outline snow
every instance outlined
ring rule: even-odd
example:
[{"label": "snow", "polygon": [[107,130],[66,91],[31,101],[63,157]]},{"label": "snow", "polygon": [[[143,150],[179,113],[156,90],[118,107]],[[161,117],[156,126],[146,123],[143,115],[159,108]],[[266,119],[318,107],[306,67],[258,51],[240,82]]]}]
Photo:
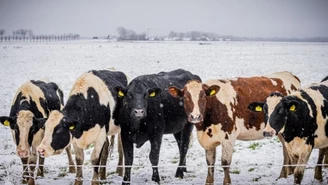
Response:
[{"label": "snow", "polygon": [[[76,79],[84,72],[94,69],[103,69],[107,68],[119,70],[125,72],[130,80],[139,75],[182,68],[186,69],[200,76],[203,80],[243,76],[264,75],[279,71],[291,71],[301,79],[303,85],[321,81],[328,73],[328,45],[324,43],[296,43],[242,42],[209,42],[209,45],[200,45],[196,42],[109,42],[105,40],[80,40],[80,41],[46,42],[0,42],[0,62],[1,66],[0,91],[0,116],[9,115],[12,98],[20,85],[30,79],[42,79],[58,83],[64,92],[64,99],[66,100],[71,87]],[[233,184],[293,184],[293,176],[275,181],[279,175],[282,163],[282,146],[275,138],[255,141],[237,141],[234,150],[233,159],[230,171]],[[200,146],[194,132],[192,145],[189,150],[187,157],[187,171],[183,180],[174,177],[179,159],[178,148],[173,135],[164,135],[160,155],[159,170],[162,184],[204,184],[207,174],[207,167],[204,154],[204,149]],[[12,139],[10,129],[0,124],[0,133],[2,140],[0,144],[0,184],[19,184],[22,171],[21,161],[15,153],[16,147]],[[57,184],[68,185],[74,183],[75,174],[68,174],[66,153],[45,159],[45,177],[37,179],[36,184]],[[132,184],[156,184],[151,181],[152,169],[148,158],[150,147],[148,142],[139,149],[135,149],[134,166],[132,170]],[[304,174],[303,184],[327,184],[328,169],[323,170],[324,182],[320,183],[314,180],[314,167],[316,163],[318,151],[314,149]],[[118,156],[116,146],[114,152],[107,162],[107,176],[108,184],[121,184],[122,178],[115,173]],[[84,184],[90,184],[92,173],[90,158],[92,148],[85,151]],[[218,147],[215,174],[215,183],[220,185],[223,181],[223,171],[220,165],[221,147]]]}]

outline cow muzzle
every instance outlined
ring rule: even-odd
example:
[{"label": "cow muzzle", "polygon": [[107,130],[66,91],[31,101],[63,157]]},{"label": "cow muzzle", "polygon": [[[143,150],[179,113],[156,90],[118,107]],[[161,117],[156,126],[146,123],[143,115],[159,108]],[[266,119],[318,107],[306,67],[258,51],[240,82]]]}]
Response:
[{"label": "cow muzzle", "polygon": [[269,126],[269,123],[264,130],[263,132],[263,136],[266,137],[273,137],[276,133],[276,131],[272,128]]},{"label": "cow muzzle", "polygon": [[145,117],[146,116],[146,112],[145,109],[134,109],[133,111],[133,115],[136,116],[134,117],[140,119]]},{"label": "cow muzzle", "polygon": [[27,150],[18,150],[17,153],[20,158],[28,158],[29,156],[29,151]]},{"label": "cow muzzle", "polygon": [[194,123],[195,124],[200,122],[203,121],[203,118],[201,114],[191,114],[188,116],[188,120],[190,123]]}]

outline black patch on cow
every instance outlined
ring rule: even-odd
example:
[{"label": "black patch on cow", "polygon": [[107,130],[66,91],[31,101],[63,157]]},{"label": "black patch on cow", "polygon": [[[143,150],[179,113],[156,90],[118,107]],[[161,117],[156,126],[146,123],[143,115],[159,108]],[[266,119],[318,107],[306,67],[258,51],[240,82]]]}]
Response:
[{"label": "black patch on cow", "polygon": [[75,138],[80,138],[83,132],[83,131],[87,131],[92,128],[97,124],[101,127],[102,129],[105,125],[107,133],[109,129],[109,124],[111,111],[109,107],[109,103],[105,105],[100,104],[99,95],[93,87],[89,87],[87,91],[87,97],[85,98],[82,94],[78,94],[70,96],[68,100],[66,105],[63,110],[64,115],[68,115],[71,121],[75,121],[78,123],[76,127],[72,133]]},{"label": "black patch on cow", "polygon": [[[113,96],[115,103],[114,110],[110,110],[113,111],[114,111],[112,117],[113,115],[112,119],[116,119],[118,112],[117,112],[120,108],[120,103],[121,99],[116,96],[116,88],[119,87],[126,87],[127,85],[127,80],[126,75],[122,72],[118,71],[98,70],[93,70],[89,72],[93,73],[96,76],[100,78],[106,85]],[[114,125],[118,125],[119,124],[116,120]]]},{"label": "black patch on cow", "polygon": [[[301,90],[300,90],[302,98],[303,98],[307,101],[306,102],[296,97],[292,96],[288,96],[284,98],[285,104],[289,104],[287,103],[294,101],[299,103],[296,107],[296,111],[288,111],[288,107],[286,107],[287,111],[287,122],[285,128],[284,134],[286,142],[290,142],[294,137],[298,137],[302,138],[305,137],[307,138],[306,143],[307,144],[312,146],[313,148],[314,144],[314,138],[318,136],[314,135],[316,128],[317,130],[316,117],[317,115],[316,106],[313,100],[305,91]],[[314,117],[310,116],[310,111],[308,107],[309,104],[313,115],[313,116]]]},{"label": "black patch on cow", "polygon": [[227,132],[225,135],[225,139],[228,140],[229,138]]},{"label": "black patch on cow", "polygon": [[325,105],[321,106],[321,110],[323,118],[326,118],[328,115],[328,87],[324,85],[321,85],[317,86],[311,86],[310,88],[314,90],[319,91],[324,98],[323,103]]},{"label": "black patch on cow", "polygon": [[70,118],[64,115],[63,119],[61,119],[59,124],[56,126],[55,127],[52,134],[52,141],[50,144],[51,147],[56,151],[56,150],[60,150],[66,147],[69,143],[71,138],[70,134],[69,127],[73,122]]},{"label": "black patch on cow", "polygon": [[212,137],[213,136],[212,131],[212,129],[208,129],[207,135],[210,137]]},{"label": "black patch on cow", "polygon": [[328,80],[328,76],[327,76],[320,82],[323,82],[327,80]]}]

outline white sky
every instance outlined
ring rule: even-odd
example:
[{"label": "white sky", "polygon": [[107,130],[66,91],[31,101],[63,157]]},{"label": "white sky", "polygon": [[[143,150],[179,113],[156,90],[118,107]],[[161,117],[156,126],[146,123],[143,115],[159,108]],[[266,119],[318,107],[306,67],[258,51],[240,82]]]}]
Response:
[{"label": "white sky", "polygon": [[229,35],[255,37],[305,37],[328,36],[328,0],[217,0],[0,0],[0,29],[5,29],[8,35],[14,30],[22,28],[27,29],[31,29],[37,34],[48,34],[77,33],[83,36],[105,36],[109,34],[117,34],[116,28],[122,26],[128,29],[132,29],[139,33],[146,32],[149,28],[150,34],[163,35],[168,35],[169,31],[185,32],[195,30],[199,31],[214,32],[223,35]]}]

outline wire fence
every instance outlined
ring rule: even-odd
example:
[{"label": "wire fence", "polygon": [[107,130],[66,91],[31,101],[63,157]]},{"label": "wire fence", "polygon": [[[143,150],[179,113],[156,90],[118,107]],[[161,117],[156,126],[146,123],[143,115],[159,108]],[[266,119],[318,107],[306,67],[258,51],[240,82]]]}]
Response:
[{"label": "wire fence", "polygon": [[[198,165],[188,164],[186,168],[201,171],[201,169],[206,171],[208,167],[214,167],[215,173],[222,172],[222,167],[230,167],[230,168],[247,166],[248,167],[258,167],[262,166],[273,167],[291,167],[302,166],[306,169],[316,169],[314,168],[320,166],[323,168],[328,168],[328,164],[311,164],[289,165],[273,164],[242,164],[234,165],[236,164],[227,165],[223,165],[219,164],[212,166],[207,166],[206,164],[202,165]],[[2,180],[8,184],[12,183],[15,184],[23,179],[23,173],[26,172],[30,173],[29,168],[26,168],[26,171],[23,171],[19,174],[11,172],[18,170],[10,164],[6,164],[2,167],[5,169],[5,175],[2,175]],[[65,169],[69,167],[81,167],[83,171],[89,170],[95,167],[102,167],[106,168],[106,170],[110,169],[112,170],[117,167],[121,167],[124,168],[124,166],[119,166],[99,165],[93,165],[89,164],[79,165],[58,165],[50,164],[52,165],[46,164],[48,165],[41,165],[45,168],[48,168],[60,170],[61,169]],[[73,182],[76,180],[81,180],[86,184],[93,181],[92,177],[86,177],[78,179],[75,178],[75,172],[71,175],[64,174],[60,177],[56,177],[56,180],[65,176],[65,180]],[[95,180],[102,184],[114,184],[121,183],[123,178],[121,176],[118,181],[113,181],[110,176],[114,174],[109,174],[105,180]],[[160,165],[156,166],[160,170],[176,169],[178,167],[185,167],[171,164],[167,164],[165,165]],[[33,171],[33,176],[25,175],[24,174],[24,178],[31,177],[37,180],[38,179],[37,174],[40,170],[40,165],[37,164],[33,165],[28,165],[36,167],[34,173]],[[155,167],[151,165],[132,165],[126,167],[131,167],[133,172],[134,169],[147,168],[152,169],[150,168]],[[186,184],[186,181],[179,181],[169,182],[169,184]],[[132,184],[146,184],[141,180],[135,179]],[[223,179],[223,174],[220,179],[216,179],[217,183],[221,183]],[[260,184],[281,184],[279,183],[271,182],[265,183],[261,182]],[[55,180],[50,177],[43,177],[43,180]],[[318,183],[314,180],[309,184],[316,184]],[[151,176],[151,172],[149,172],[149,179]],[[328,182],[324,179],[324,183]],[[278,175],[279,170],[276,174]],[[132,174],[132,178],[134,178]],[[93,172],[93,170],[90,171]],[[0,182],[1,185],[1,179]]]}]

